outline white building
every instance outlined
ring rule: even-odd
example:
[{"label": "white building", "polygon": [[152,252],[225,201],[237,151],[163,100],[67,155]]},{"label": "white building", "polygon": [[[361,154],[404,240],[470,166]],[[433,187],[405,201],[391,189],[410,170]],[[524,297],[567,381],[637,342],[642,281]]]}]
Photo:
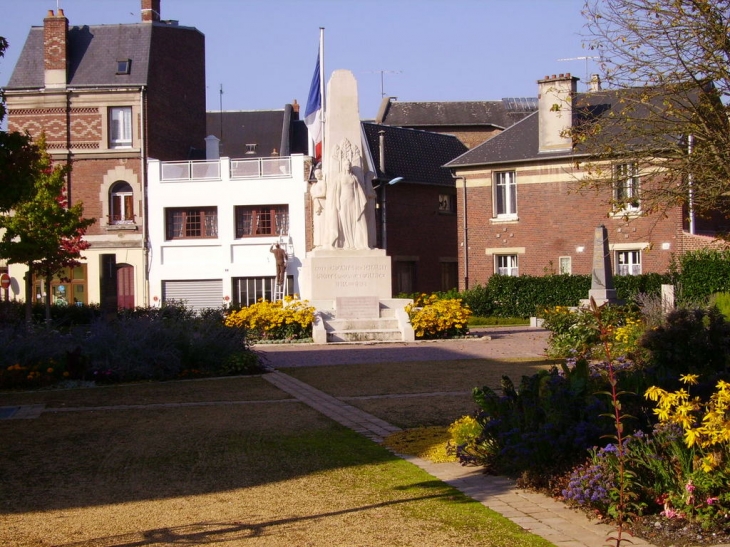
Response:
[{"label": "white building", "polygon": [[174,162],[148,161],[149,285],[150,305],[158,305],[167,301],[184,301],[194,309],[218,307],[228,303],[248,305],[262,298],[273,301],[276,270],[274,255],[269,251],[275,242],[285,246],[288,256],[286,293],[299,293],[299,273],[305,252],[305,206],[308,195],[308,173],[303,155],[280,157]]}]

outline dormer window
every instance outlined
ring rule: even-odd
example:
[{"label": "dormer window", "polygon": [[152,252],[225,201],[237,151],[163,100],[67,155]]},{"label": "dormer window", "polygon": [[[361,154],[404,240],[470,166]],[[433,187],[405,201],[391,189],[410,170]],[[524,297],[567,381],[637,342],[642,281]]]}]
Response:
[{"label": "dormer window", "polygon": [[246,144],[246,154],[256,154],[257,144]]},{"label": "dormer window", "polygon": [[117,65],[116,72],[117,75],[123,75],[130,74],[131,66],[131,59],[123,59],[117,61]]}]

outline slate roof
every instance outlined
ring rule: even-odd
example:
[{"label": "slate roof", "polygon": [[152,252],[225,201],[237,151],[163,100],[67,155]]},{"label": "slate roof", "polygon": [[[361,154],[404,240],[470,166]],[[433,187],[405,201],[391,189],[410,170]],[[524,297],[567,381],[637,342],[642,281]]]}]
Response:
[{"label": "slate roof", "polygon": [[[297,120],[291,105],[286,105],[284,109],[276,110],[241,111],[210,111],[206,113],[206,134],[221,138],[220,155],[232,158],[261,157],[270,157],[275,148],[279,155],[285,156],[295,153],[308,153],[308,145],[306,129],[303,121]],[[256,144],[256,153],[247,153],[247,144]],[[302,132],[299,125],[303,126],[304,131]]]},{"label": "slate roof", "polygon": [[[467,147],[455,137],[442,134],[366,122],[362,124],[370,151],[375,164],[378,179],[385,180],[404,176],[404,183],[417,183],[444,186],[454,186],[455,182],[450,173],[443,165],[466,151]],[[386,171],[382,172],[379,167],[380,147],[379,131],[384,131],[385,143],[385,163]]]},{"label": "slate roof", "polygon": [[[575,145],[571,151],[539,152],[539,112],[534,112],[521,121],[515,124],[489,140],[474,148],[447,164],[447,168],[517,162],[538,161],[589,155],[600,146],[601,137]],[[577,125],[589,118],[594,119],[600,116],[606,120],[602,134],[609,139],[614,138],[622,126],[612,126],[608,114],[612,112],[617,113],[624,109],[632,108],[630,115],[639,121],[646,113],[646,109],[651,107],[636,106],[636,102],[621,100],[641,93],[642,88],[631,88],[627,89],[598,91],[576,94],[573,105],[573,124]],[[661,108],[666,96],[654,96],[654,107]]]},{"label": "slate roof", "polygon": [[[140,23],[134,24],[75,26],[69,28],[68,39],[68,57],[69,63],[68,86],[73,87],[98,86],[139,86],[148,84],[150,45],[155,27],[162,26],[187,31],[200,32],[193,28],[161,23]],[[32,27],[5,90],[44,88],[44,72],[43,27]],[[131,59],[130,74],[116,75],[116,61]]]},{"label": "slate roof", "polygon": [[390,98],[385,98],[381,106],[377,121],[384,124],[395,126],[416,128],[420,127],[483,126],[492,126],[498,128],[505,128],[512,125],[530,113],[536,110],[537,100],[533,98],[515,99],[503,99],[499,101],[465,101],[443,102],[404,102],[394,101]]}]

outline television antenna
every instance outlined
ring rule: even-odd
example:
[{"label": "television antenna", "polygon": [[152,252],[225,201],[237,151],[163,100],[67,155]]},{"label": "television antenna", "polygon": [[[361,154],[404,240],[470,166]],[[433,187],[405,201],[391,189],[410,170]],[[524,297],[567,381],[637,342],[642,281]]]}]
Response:
[{"label": "television antenna", "polygon": [[386,95],[384,91],[384,74],[388,73],[389,74],[400,74],[403,72],[400,70],[390,70],[381,69],[377,70],[367,71],[369,73],[380,73],[381,87],[381,98],[384,98]]},{"label": "television antenna", "polygon": [[578,56],[580,57],[567,58],[557,59],[557,61],[577,61],[581,60],[585,61],[585,84],[590,86],[590,81],[588,68],[588,64],[589,60],[594,60],[600,58],[596,56]]}]

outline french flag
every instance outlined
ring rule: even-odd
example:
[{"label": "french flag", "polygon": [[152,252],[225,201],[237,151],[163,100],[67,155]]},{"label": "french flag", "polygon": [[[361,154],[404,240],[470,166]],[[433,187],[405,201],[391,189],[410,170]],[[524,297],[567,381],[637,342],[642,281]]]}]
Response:
[{"label": "french flag", "polygon": [[316,161],[321,161],[322,153],[322,110],[321,77],[320,54],[318,53],[315,69],[311,84],[305,111],[305,123],[308,129],[309,135],[314,144],[314,156]]}]

